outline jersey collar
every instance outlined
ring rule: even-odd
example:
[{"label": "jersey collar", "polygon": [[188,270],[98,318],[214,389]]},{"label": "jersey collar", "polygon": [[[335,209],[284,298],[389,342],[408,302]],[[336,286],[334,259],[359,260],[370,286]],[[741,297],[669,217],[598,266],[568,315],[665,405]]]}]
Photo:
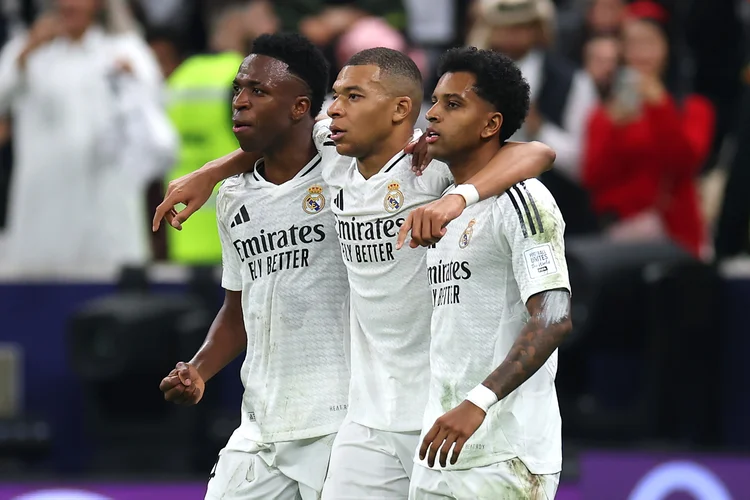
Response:
[{"label": "jersey collar", "polygon": [[[322,159],[319,153],[317,154],[290,180],[296,180],[306,176],[320,166]],[[256,161],[252,174],[255,181],[266,183],[268,182],[263,175],[265,169],[264,160],[265,159],[261,158]]]}]

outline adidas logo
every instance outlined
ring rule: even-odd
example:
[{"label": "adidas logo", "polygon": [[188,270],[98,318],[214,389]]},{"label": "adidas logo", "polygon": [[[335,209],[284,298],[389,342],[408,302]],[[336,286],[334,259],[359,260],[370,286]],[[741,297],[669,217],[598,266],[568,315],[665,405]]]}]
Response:
[{"label": "adidas logo", "polygon": [[340,189],[338,193],[334,199],[334,203],[337,207],[338,209],[343,211],[344,209],[344,198],[343,189]]},{"label": "adidas logo", "polygon": [[243,205],[240,210],[235,216],[233,221],[230,226],[232,228],[246,222],[249,222],[249,215],[247,211],[245,206]]}]

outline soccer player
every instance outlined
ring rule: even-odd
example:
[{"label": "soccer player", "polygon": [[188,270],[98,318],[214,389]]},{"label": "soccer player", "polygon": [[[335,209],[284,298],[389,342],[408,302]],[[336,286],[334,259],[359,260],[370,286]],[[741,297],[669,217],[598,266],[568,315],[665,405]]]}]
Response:
[{"label": "soccer player", "polygon": [[[342,70],[333,86],[335,98],[327,113],[332,118],[315,125],[314,137],[323,158],[324,178],[333,191],[332,203],[341,254],[347,267],[351,300],[351,373],[348,414],[334,442],[323,497],[327,500],[359,498],[406,498],[426,402],[429,373],[429,327],[431,311],[430,292],[425,278],[425,249],[395,253],[396,238],[409,210],[437,199],[453,181],[446,165],[435,161],[418,177],[411,170],[411,159],[403,148],[420,135],[413,130],[422,100],[422,77],[413,61],[400,52],[379,48],[357,53]],[[420,232],[440,234],[443,224],[480,198],[498,194],[523,179],[532,177],[547,169],[555,156],[544,144],[512,144],[497,153],[484,170],[446,198],[433,219],[419,220]],[[154,217],[159,219],[178,202],[185,202],[193,211],[206,199],[216,180],[248,168],[240,153],[229,156],[172,185],[170,193]]]},{"label": "soccer player", "polygon": [[[569,284],[563,238],[565,223],[552,195],[539,181],[532,179],[516,184],[500,196],[491,196],[470,207],[448,225],[446,235],[426,254],[432,302],[429,397],[424,417],[423,434],[410,489],[410,499],[518,499],[547,500],[555,497],[561,468],[561,422],[554,382],[558,347],[571,329]],[[457,185],[477,175],[504,146],[506,140],[521,126],[529,106],[529,86],[514,63],[502,54],[471,48],[450,49],[443,57],[439,71],[441,76],[433,95],[433,106],[426,115],[430,125],[426,133],[430,154],[448,163]]]},{"label": "soccer player", "polygon": [[244,60],[235,79],[233,106],[234,133],[243,148],[263,153],[251,171],[229,178],[222,185],[217,196],[217,217],[223,256],[222,286],[226,289],[225,300],[201,348],[189,363],[181,363],[160,383],[166,399],[185,404],[199,403],[207,381],[243,351],[247,351],[240,375],[245,388],[240,425],[221,452],[211,477],[205,499],[290,499],[318,500],[325,477],[333,438],[346,413],[349,377],[344,350],[344,313],[348,291],[345,268],[341,260],[331,208],[331,191],[322,178],[322,160],[311,137],[327,88],[327,63],[319,50],[298,35],[269,35],[256,38],[251,55]]}]

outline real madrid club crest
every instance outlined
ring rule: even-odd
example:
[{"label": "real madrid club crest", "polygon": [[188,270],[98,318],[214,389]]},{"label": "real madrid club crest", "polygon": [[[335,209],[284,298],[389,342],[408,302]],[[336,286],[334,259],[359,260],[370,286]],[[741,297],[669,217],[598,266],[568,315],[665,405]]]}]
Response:
[{"label": "real madrid club crest", "polygon": [[459,247],[463,249],[467,247],[470,243],[473,232],[473,228],[476,223],[476,219],[471,219],[468,224],[466,228],[461,235],[459,239]]},{"label": "real madrid club crest", "polygon": [[324,195],[322,194],[323,190],[321,186],[316,184],[308,188],[308,194],[303,201],[303,210],[309,214],[315,214],[320,212],[325,206],[326,201]]},{"label": "real madrid club crest", "polygon": [[402,208],[404,200],[404,196],[400,189],[400,184],[395,181],[391,181],[388,185],[388,191],[384,199],[384,207],[386,211],[391,212],[396,212]]}]

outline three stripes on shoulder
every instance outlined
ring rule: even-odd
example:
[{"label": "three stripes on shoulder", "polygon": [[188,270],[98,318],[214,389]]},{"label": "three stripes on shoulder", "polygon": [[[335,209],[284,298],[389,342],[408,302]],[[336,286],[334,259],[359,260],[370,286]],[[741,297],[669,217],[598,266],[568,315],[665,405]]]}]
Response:
[{"label": "three stripes on shoulder", "polygon": [[523,181],[509,188],[506,192],[514,208],[520,224],[524,237],[528,237],[529,233],[533,235],[544,232],[544,226],[535,201],[524,181]]}]

